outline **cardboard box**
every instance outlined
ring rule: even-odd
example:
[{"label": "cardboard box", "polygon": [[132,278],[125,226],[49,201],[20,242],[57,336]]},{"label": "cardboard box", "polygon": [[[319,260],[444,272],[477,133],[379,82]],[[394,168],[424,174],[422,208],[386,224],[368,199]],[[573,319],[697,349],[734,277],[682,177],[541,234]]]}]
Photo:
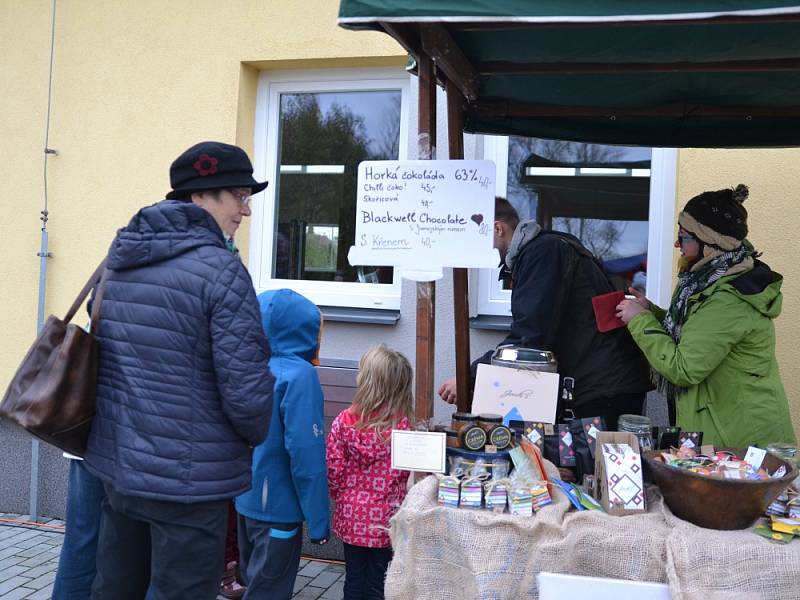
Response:
[{"label": "cardboard box", "polygon": [[[597,500],[610,515],[621,516],[632,514],[642,514],[645,510],[646,506],[642,475],[642,462],[638,440],[634,434],[625,432],[606,432],[600,431],[597,436],[597,444],[595,458],[595,469]],[[623,458],[605,452],[604,444],[627,444],[632,450],[635,458]],[[625,504],[612,503],[612,498],[621,499]]]}]

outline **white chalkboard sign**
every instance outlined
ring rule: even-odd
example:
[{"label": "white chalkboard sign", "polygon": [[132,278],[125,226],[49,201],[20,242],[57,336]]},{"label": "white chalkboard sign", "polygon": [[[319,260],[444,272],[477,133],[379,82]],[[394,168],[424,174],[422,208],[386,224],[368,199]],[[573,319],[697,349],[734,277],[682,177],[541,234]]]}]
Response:
[{"label": "white chalkboard sign", "polygon": [[493,248],[494,200],[495,190],[495,164],[490,161],[447,160],[443,161],[366,161],[359,164],[355,245],[349,250],[348,259],[352,266],[372,265],[402,267],[404,271],[432,271],[442,267],[495,268],[499,262],[499,255]]}]

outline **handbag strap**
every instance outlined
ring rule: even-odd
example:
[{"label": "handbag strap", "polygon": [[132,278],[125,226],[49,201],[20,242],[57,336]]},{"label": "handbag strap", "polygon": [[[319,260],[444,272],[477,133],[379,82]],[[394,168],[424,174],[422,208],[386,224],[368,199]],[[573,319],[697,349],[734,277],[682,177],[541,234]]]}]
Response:
[{"label": "handbag strap", "polygon": [[[64,323],[69,323],[75,315],[87,296],[91,290],[101,277],[101,274],[105,268],[107,260],[107,256],[97,267],[84,286],[69,309],[64,319]],[[100,294],[102,290],[98,290],[98,294]]]},{"label": "handbag strap", "polygon": [[90,332],[92,335],[96,334],[99,323],[100,315],[104,293],[105,291],[107,278],[110,271],[108,268],[104,268],[102,275],[97,285],[92,305],[90,321]]}]

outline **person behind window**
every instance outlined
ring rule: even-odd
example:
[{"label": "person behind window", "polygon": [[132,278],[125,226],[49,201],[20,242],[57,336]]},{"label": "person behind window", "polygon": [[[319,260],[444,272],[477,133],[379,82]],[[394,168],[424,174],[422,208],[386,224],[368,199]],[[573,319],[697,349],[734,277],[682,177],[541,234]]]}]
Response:
[{"label": "person behind window", "polygon": [[705,192],[689,200],[678,219],[678,236],[675,246],[681,252],[678,280],[669,308],[665,311],[651,304],[641,292],[631,289],[637,298],[619,303],[618,314],[658,375],[659,386],[677,412],[677,425],[688,431],[702,431],[704,443],[735,447],[795,441],[788,406],[775,355],[774,319],[780,314],[782,301],[782,276],[757,259],[760,255],[748,241],[747,209],[742,205],[749,193],[747,186],[739,184],[736,188]]},{"label": "person behind window", "polygon": [[646,293],[647,275],[645,271],[637,271],[634,275],[632,280],[631,287],[640,292],[644,295]]},{"label": "person behind window", "polygon": [[360,359],[356,393],[351,407],[341,412],[334,421],[327,442],[328,480],[331,496],[335,503],[333,530],[344,543],[346,570],[344,589],[344,600],[384,599],[384,579],[392,554],[388,530],[390,518],[405,498],[409,472],[391,469],[391,429],[411,430],[413,372],[409,360],[402,354],[381,345],[370,349]]},{"label": "person behind window", "polygon": [[[591,297],[614,291],[613,286],[595,258],[573,235],[543,229],[533,220],[519,222],[515,208],[503,198],[497,198],[495,204],[494,243],[503,261],[501,272],[509,271],[513,282],[511,297],[512,329],[501,344],[515,344],[553,351],[558,362],[558,370],[562,377],[574,377],[575,417],[603,416],[608,429],[615,430],[620,414],[641,414],[646,393],[651,388],[646,361],[623,327],[603,333],[598,331]],[[456,403],[455,377],[441,385],[438,393],[447,402]],[[478,363],[490,363],[492,350],[472,364],[473,381]]]},{"label": "person behind window", "polygon": [[329,501],[326,474],[324,431],[324,400],[322,388],[313,363],[318,352],[322,322],[319,309],[307,298],[289,289],[266,291],[258,296],[264,331],[270,341],[273,353],[269,365],[276,378],[269,437],[253,451],[253,487],[236,498],[241,572],[246,586],[245,599],[287,600],[291,599],[300,559],[304,521],[308,527],[308,535],[312,543],[325,544],[329,535]]},{"label": "person behind window", "polygon": [[274,379],[268,367],[270,345],[262,330],[258,303],[249,273],[228,245],[243,219],[250,215],[250,194],[263,190],[268,183],[254,180],[250,160],[241,148],[217,142],[202,142],[186,150],[170,165],[171,190],[164,201],[141,209],[117,234],[108,255],[108,271],[98,331],[99,367],[96,410],[85,456],[86,469],[101,480],[105,490],[92,597],[108,599],[174,598],[215,599],[221,579],[229,500],[251,487],[251,447],[262,442],[269,430]]}]

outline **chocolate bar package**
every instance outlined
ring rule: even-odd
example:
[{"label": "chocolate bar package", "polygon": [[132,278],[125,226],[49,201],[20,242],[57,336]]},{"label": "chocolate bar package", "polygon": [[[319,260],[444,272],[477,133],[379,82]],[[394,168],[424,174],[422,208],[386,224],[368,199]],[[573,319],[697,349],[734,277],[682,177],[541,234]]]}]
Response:
[{"label": "chocolate bar package", "polygon": [[559,466],[564,467],[572,467],[576,466],[575,452],[573,446],[573,437],[569,425],[561,424],[557,425],[559,446]]},{"label": "chocolate bar package", "polygon": [[698,451],[702,445],[703,433],[701,432],[694,432],[680,431],[679,438],[678,447],[686,447]]},{"label": "chocolate bar package", "polygon": [[509,428],[513,430],[516,434],[520,436],[524,435],[532,442],[538,446],[540,450],[544,450],[545,436],[553,433],[553,425],[539,422],[515,420],[509,420]]},{"label": "chocolate bar package", "polygon": [[602,416],[588,418],[572,419],[569,424],[570,431],[572,435],[573,448],[575,456],[575,462],[576,472],[579,482],[585,474],[594,474],[597,439],[598,434],[606,429],[605,422]]}]

